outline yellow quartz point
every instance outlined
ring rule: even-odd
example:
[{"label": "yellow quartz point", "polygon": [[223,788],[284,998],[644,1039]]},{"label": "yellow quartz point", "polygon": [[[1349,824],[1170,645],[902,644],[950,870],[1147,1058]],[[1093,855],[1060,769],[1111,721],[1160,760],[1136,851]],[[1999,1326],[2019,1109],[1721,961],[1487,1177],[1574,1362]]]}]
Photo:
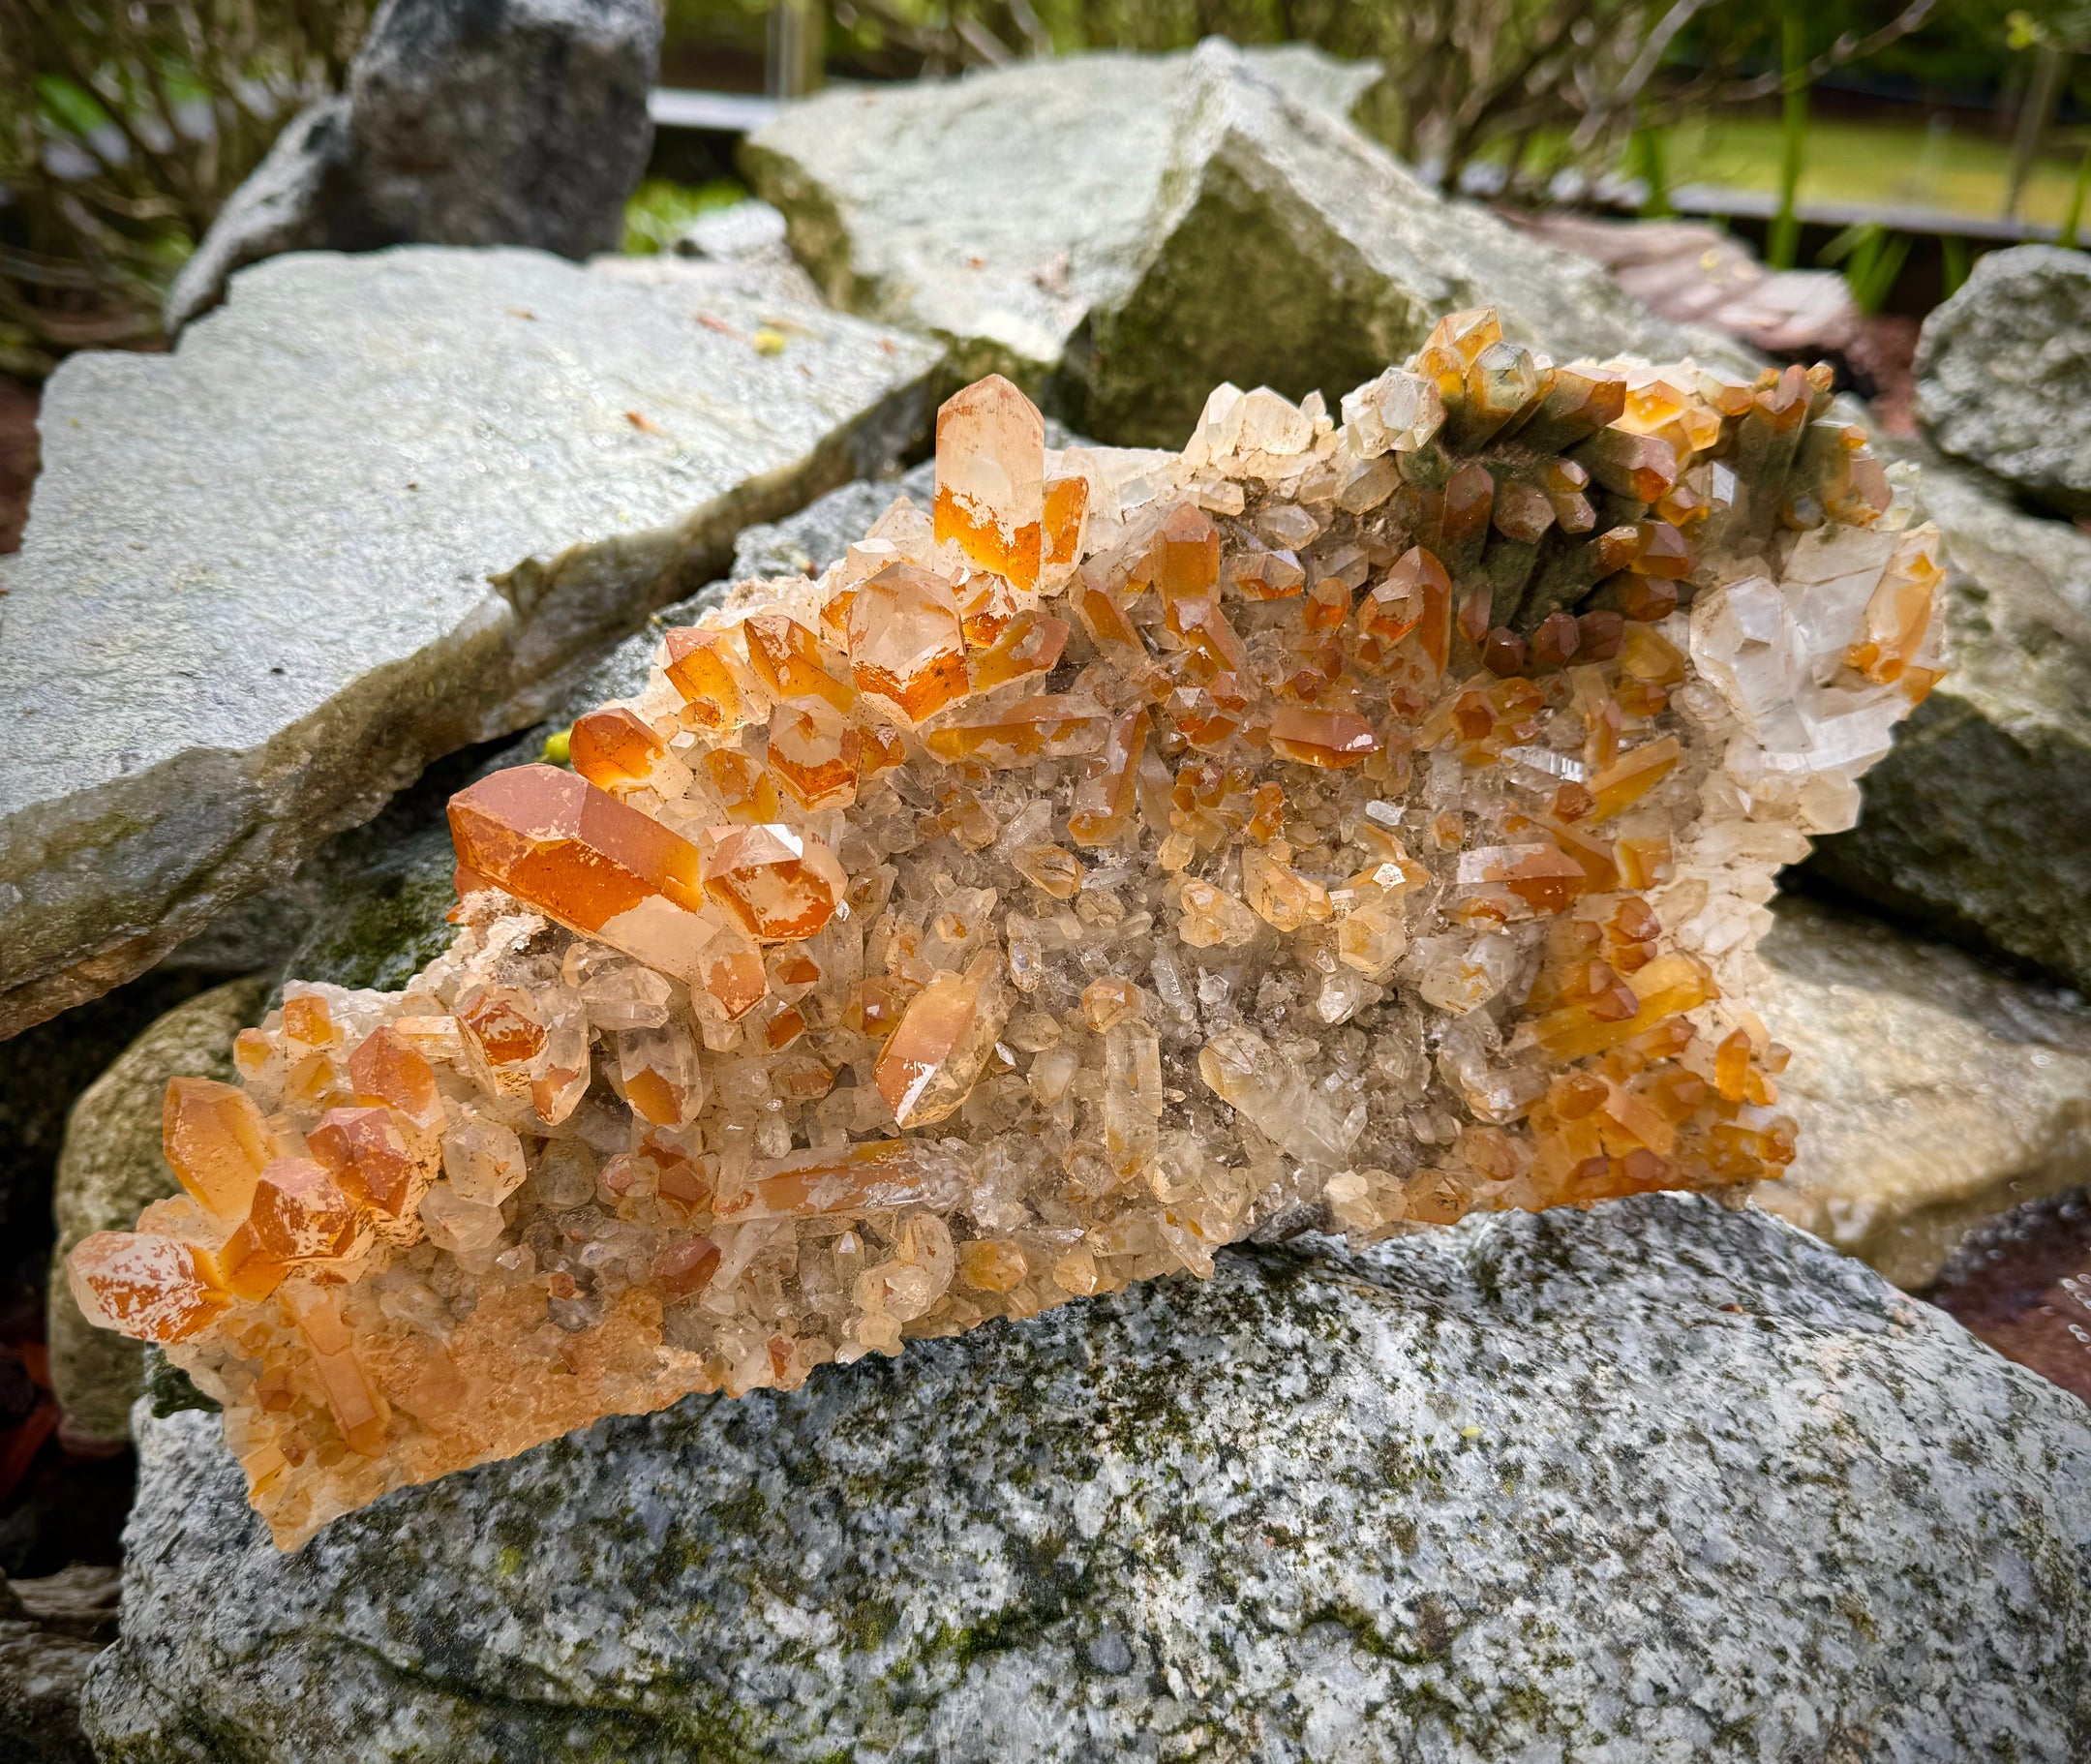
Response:
[{"label": "yellow quartz point", "polygon": [[[1039,587],[1045,511],[1043,417],[1027,398],[1006,378],[993,374],[958,391],[939,409],[936,429],[937,484],[934,506],[935,539],[955,541],[974,562],[1004,576],[1021,590]],[[1059,509],[1063,533],[1068,517]]]}]

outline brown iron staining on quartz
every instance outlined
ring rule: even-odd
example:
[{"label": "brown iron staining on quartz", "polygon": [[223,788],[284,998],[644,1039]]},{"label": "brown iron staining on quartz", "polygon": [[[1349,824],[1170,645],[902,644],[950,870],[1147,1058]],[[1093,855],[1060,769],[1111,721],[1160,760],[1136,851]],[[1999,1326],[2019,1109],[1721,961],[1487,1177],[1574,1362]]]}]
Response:
[{"label": "brown iron staining on quartz", "polygon": [[897,502],[824,577],[747,583],[699,626],[668,632],[649,689],[574,725],[571,771],[527,766],[477,783],[452,803],[460,899],[455,946],[397,995],[297,985],[237,1049],[241,1085],[174,1082],[166,1143],[184,1193],[75,1253],[73,1284],[91,1318],[157,1342],[226,1408],[227,1436],[282,1544],[385,1491],[690,1392],[797,1386],[812,1369],[1172,1271],[1210,1272],[1214,1250],[1258,1228],[1315,1222],[1359,1235],[1668,1187],[1724,1190],[1779,1173],[1795,1148],[1776,1092],[1783,1052],[1747,1003],[1773,872],[1856,813],[1856,778],[1937,676],[1934,541],[1828,402],[1828,378],[1791,369],[1743,384],[1682,367],[1550,365],[1473,312],[1443,319],[1417,357],[1325,410],[1220,387],[1183,454],[1044,449],[1039,415],[1006,380],[982,380],[943,410],[934,508]]}]

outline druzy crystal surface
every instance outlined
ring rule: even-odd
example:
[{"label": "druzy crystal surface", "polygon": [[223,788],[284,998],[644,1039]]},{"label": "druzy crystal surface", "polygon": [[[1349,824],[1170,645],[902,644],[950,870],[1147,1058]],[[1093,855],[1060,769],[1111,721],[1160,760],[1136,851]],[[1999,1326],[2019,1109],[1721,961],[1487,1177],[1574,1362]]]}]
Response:
[{"label": "druzy crystal surface", "polygon": [[1037,411],[998,378],[961,391],[940,415],[935,506],[898,502],[821,578],[744,582],[698,626],[667,632],[648,689],[574,725],[571,771],[532,765],[494,776],[454,799],[458,938],[400,994],[299,985],[238,1045],[239,1086],[177,1080],[167,1098],[167,1150],[184,1192],[75,1253],[72,1282],[90,1318],[152,1340],[218,1400],[256,1504],[286,1547],[379,1494],[690,1392],[797,1386],[813,1369],[1175,1271],[1203,1275],[1228,1241],[1311,1225],[1366,1237],[1453,1221],[1472,1208],[1546,1207],[1667,1187],[1729,1191],[1780,1172],[1795,1145],[1776,1095],[1783,1051],[1748,1002],[1774,871],[1857,813],[1856,779],[1938,676],[1935,539],[1830,403],[1827,374],[1790,369],[1742,384],[1682,365],[1549,364],[1477,311],[1446,318],[1415,358],[1325,409],[1223,385],[1182,453],[1045,449]]}]

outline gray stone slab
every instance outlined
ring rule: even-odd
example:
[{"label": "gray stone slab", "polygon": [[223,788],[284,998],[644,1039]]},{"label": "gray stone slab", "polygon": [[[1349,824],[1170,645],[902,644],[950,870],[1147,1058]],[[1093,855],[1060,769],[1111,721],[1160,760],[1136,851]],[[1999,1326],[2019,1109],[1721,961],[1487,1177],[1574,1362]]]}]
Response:
[{"label": "gray stone slab", "polygon": [[345,93],[309,106],[287,126],[263,162],[226,204],[169,290],[163,315],[170,335],[224,296],[227,276],[246,265],[290,250],[368,250],[393,244],[527,245],[577,259],[619,248],[624,204],[645,170],[653,137],[648,100],[657,73],[663,12],[654,0],[385,0],[367,27],[348,69]]},{"label": "gray stone slab", "polygon": [[1799,1156],[1783,1179],[1757,1190],[1760,1203],[1867,1262],[1905,1290],[1927,1286],[1967,1232],[2018,1205],[2091,1182],[2091,1015],[2076,992],[1996,972],[1951,946],[1919,940],[1877,922],[1803,897],[1777,900],[1775,924],[1759,948],[1770,973],[1751,997],[1773,1035],[1793,1049],[1793,1062],[1779,1080],[1779,1107],[1800,1124]]},{"label": "gray stone slab", "polygon": [[2091,1435],[2078,1401],[1980,1346],[1955,1323],[1762,1212],[1658,1195],[1581,1212],[1497,1216],[1349,1257],[1335,1250],[1228,1252],[1211,1283],[1173,1278],[815,1376],[798,1394],[691,1400],[381,1500],[282,1557],[248,1508],[214,1415],[141,1416],[141,1485],[128,1538],[120,1641],[91,1674],[82,1718],[104,1764],[439,1759],[1083,1760],[1128,1758],[1472,1764],[1563,1758],[1658,1764],[1758,1764],[1765,1759],[2067,1759],[2091,1749]]},{"label": "gray stone slab", "polygon": [[1963,287],[1925,319],[1915,360],[1916,409],[1927,434],[1944,452],[1999,474],[2025,496],[2065,515],[2091,514],[2091,254],[2044,245],[2025,245],[1987,254],[1978,260]]},{"label": "gray stone slab", "polygon": [[[741,162],[763,197],[786,214],[793,247],[833,304],[935,335],[951,344],[960,380],[998,370],[1032,387],[1055,371],[1090,309],[1123,296],[1136,279],[1189,74],[1190,56],[1106,52],[1033,61],[945,81],[837,90],[790,106],[745,141]],[[1345,116],[1380,75],[1376,63],[1340,63],[1304,45],[1250,51],[1251,65],[1304,106]]]},{"label": "gray stone slab", "polygon": [[1628,354],[1660,361],[1696,353],[1711,365],[1744,364],[1748,350],[1711,329],[1689,329],[1652,316],[1595,265],[1521,234],[1476,204],[1439,198],[1378,144],[1339,117],[1291,100],[1229,44],[1209,41],[1194,53],[1177,107],[1176,127],[1136,278],[1125,293],[1095,306],[1074,368],[1082,382],[1077,423],[1115,443],[1181,446],[1214,383],[1269,384],[1294,398],[1318,388],[1333,411],[1343,393],[1414,351],[1441,314],[1481,306],[1497,308],[1506,334],[1563,360]]},{"label": "gray stone slab", "polygon": [[1715,332],[1658,321],[1591,264],[1524,237],[1476,205],[1440,198],[1346,119],[1365,71],[1296,50],[1287,59],[1212,41],[1184,56],[1078,55],[895,91],[840,92],[788,108],[745,143],[742,165],[764,198],[786,214],[792,246],[833,303],[947,339],[963,373],[1007,372],[1080,430],[1115,443],[1180,446],[1213,383],[1271,384],[1294,398],[1318,387],[1331,401],[1414,349],[1439,314],[1476,303],[1500,305],[1509,332],[1563,357],[1624,352],[1743,364],[1748,352]]},{"label": "gray stone slab", "polygon": [[[43,404],[44,466],[22,552],[0,563],[0,708],[12,744],[0,776],[0,1036],[118,983],[200,928],[227,902],[285,877],[330,834],[368,816],[438,754],[532,722],[591,656],[719,571],[737,532],[882,464],[923,433],[937,347],[817,309],[780,309],[733,287],[626,281],[522,250],[403,249],[362,256],[288,255],[240,276],[227,308],[191,329],[173,355],[80,354],[58,371]],[[757,350],[755,332],[782,316],[783,350]]]}]

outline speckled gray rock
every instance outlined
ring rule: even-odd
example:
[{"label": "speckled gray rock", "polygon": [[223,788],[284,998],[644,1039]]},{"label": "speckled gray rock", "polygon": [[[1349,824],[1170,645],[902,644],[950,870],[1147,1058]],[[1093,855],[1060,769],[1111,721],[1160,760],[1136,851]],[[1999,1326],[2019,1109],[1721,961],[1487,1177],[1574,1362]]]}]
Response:
[{"label": "speckled gray rock", "polygon": [[1751,1001],[1795,1058],[1780,1081],[1780,1106],[1800,1123],[1800,1155],[1784,1179],[1757,1191],[1762,1204],[1864,1261],[1898,1285],[1914,1291],[1930,1283],[1964,1233],[2024,1202],[2091,1182],[2091,1016],[2073,993],[2001,975],[1955,950],[1806,899],[1788,897],[1776,902],[1776,923],[1761,947],[1771,974]]},{"label": "speckled gray rock", "polygon": [[1981,257],[1961,289],[1932,312],[1923,327],[1915,362],[1917,412],[1931,439],[1942,450],[1996,472],[2032,499],[2066,514],[2091,513],[2091,254],[2046,245],[2024,245]]},{"label": "speckled gray rock", "polygon": [[936,347],[823,311],[798,311],[784,350],[761,354],[747,339],[773,308],[719,288],[705,303],[735,334],[699,324],[687,290],[602,276],[536,252],[417,247],[361,256],[291,255],[242,273],[227,309],[192,328],[171,357],[84,351],[54,375],[43,404],[44,463],[22,552],[0,561],[0,711],[11,744],[0,776],[0,1036],[108,988],[201,928],[224,903],[288,874],[323,838],[370,814],[438,754],[530,723],[589,657],[722,566],[735,532],[879,465],[923,431]]},{"label": "speckled gray rock", "polygon": [[731,570],[732,579],[800,574],[816,575],[843,557],[849,545],[859,540],[898,496],[906,495],[926,508],[935,495],[934,460],[923,462],[899,477],[858,481],[838,488],[779,522],[759,524],[744,530],[737,539]]},{"label": "speckled gray rock", "polygon": [[64,1272],[64,1257],[96,1230],[130,1230],[146,1204],[176,1192],[177,1183],[161,1151],[161,1112],[167,1081],[177,1075],[232,1080],[231,1042],[240,1029],[258,1020],[270,987],[267,977],[258,976],[212,988],[178,1006],[148,1027],[77,1100],[69,1118],[54,1189],[53,1207],[58,1233],[46,1294],[46,1330],[52,1382],[69,1442],[87,1446],[121,1444],[129,1438],[131,1407],[139,1393],[142,1344],[88,1325],[73,1300]]},{"label": "speckled gray rock", "polygon": [[619,248],[623,205],[645,170],[652,137],[647,98],[657,69],[663,15],[654,0],[385,0],[349,65],[347,94],[298,113],[261,165],[226,206],[170,290],[164,316],[170,334],[221,299],[232,271],[286,250],[363,250],[402,243],[530,245],[575,259]]},{"label": "speckled gray rock", "polygon": [[1658,355],[1735,349],[1654,321],[1591,265],[1523,239],[1474,206],[1441,200],[1344,119],[1373,72],[1302,51],[1244,52],[1215,40],[1187,56],[1078,55],[895,91],[838,92],[789,108],[747,140],[742,162],[760,193],[787,215],[792,245],[833,303],[946,338],[963,374],[1008,372],[1080,430],[1113,442],[1179,446],[1212,383],[1266,381],[1295,397],[1318,385],[1335,397],[1413,348],[1436,314],[1487,299],[1501,303],[1510,328],[1563,354],[1636,349]]},{"label": "speckled gray rock", "polygon": [[[761,196],[786,214],[792,247],[833,304],[928,332],[950,343],[959,380],[998,370],[1035,388],[1057,370],[1090,309],[1121,298],[1135,284],[1190,67],[1189,57],[1108,52],[1038,60],[948,81],[833,91],[789,106],[743,144],[740,162]],[[1304,105],[1345,115],[1379,76],[1377,64],[1341,64],[1305,46],[1250,51],[1254,67]]]},{"label": "speckled gray rock", "polygon": [[1944,534],[1951,568],[1944,594],[1952,671],[1899,730],[1892,753],[1866,776],[1863,816],[1856,830],[1822,840],[1809,866],[1818,875],[1923,928],[2044,967],[2081,989],[2091,989],[2091,540],[2068,524],[2021,514],[1973,476],[1919,450],[1924,462],[1919,500]]},{"label": "speckled gray rock", "polygon": [[1712,1764],[1776,1759],[2070,1759],[2091,1747],[2091,1434],[2079,1405],[1835,1253],[1755,1210],[1732,1215],[1702,1200],[1654,1196],[1587,1213],[1500,1217],[1348,1258],[1332,1249],[1230,1253],[1209,1285],[1176,1278],[817,1376],[800,1394],[693,1400],[386,1499],[284,1558],[250,1514],[211,1416],[142,1420],[141,1487],[129,1535],[121,1640],[90,1677],[83,1718],[104,1764],[288,1760],[880,1759],[1549,1760]]}]

